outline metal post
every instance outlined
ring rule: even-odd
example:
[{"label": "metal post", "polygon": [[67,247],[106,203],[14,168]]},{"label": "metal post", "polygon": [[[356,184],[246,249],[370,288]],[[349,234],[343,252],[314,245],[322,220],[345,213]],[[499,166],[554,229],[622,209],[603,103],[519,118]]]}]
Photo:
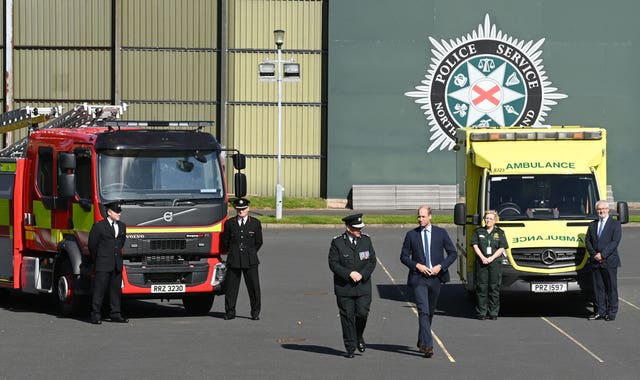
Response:
[{"label": "metal post", "polygon": [[282,139],[282,56],[281,43],[277,43],[278,59],[277,81],[278,83],[278,143],[277,166],[276,202],[276,219],[278,220],[282,218],[283,194],[283,188],[281,180],[281,161]]},{"label": "metal post", "polygon": [[[9,0],[5,2],[5,46],[5,57],[5,106],[4,113],[13,110],[14,102],[14,79],[13,58],[14,48],[13,41],[14,37],[13,14],[13,0]],[[11,145],[13,142],[13,132],[7,132],[6,134],[0,143],[0,147],[5,147]]]}]

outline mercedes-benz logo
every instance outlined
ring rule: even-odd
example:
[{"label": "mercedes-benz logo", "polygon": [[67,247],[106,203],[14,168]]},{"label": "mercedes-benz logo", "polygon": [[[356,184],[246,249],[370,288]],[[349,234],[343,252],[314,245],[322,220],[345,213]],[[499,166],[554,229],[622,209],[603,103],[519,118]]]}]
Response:
[{"label": "mercedes-benz logo", "polygon": [[557,258],[555,253],[553,250],[547,249],[542,252],[541,257],[541,261],[546,265],[552,265],[550,264],[556,263],[555,262]]},{"label": "mercedes-benz logo", "polygon": [[168,211],[164,213],[163,218],[166,222],[171,222],[173,218],[173,213],[170,211]]}]

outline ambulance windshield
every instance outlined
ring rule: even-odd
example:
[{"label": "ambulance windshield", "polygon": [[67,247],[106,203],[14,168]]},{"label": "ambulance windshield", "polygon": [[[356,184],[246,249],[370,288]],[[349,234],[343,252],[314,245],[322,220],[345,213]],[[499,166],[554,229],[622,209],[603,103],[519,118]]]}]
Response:
[{"label": "ambulance windshield", "polygon": [[497,210],[501,221],[532,219],[590,219],[595,218],[595,204],[598,199],[598,193],[595,180],[592,175],[512,175],[489,177],[487,183],[487,209]]}]

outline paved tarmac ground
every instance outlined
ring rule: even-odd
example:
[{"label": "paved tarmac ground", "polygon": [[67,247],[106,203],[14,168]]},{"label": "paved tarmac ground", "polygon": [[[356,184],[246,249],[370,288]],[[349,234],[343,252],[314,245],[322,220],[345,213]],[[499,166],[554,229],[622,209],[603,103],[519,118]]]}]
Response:
[{"label": "paved tarmac ground", "polygon": [[[433,328],[439,342],[431,359],[422,358],[416,349],[417,319],[410,290],[405,286],[407,269],[398,261],[405,228],[364,228],[372,236],[379,262],[374,274],[375,292],[365,338],[368,350],[352,359],[344,359],[339,320],[327,258],[330,239],[343,230],[322,228],[288,229],[265,229],[265,245],[261,251],[262,315],[259,321],[249,320],[249,301],[243,284],[238,301],[238,319],[223,321],[224,296],[217,297],[210,315],[202,317],[186,316],[179,301],[129,300],[124,303],[125,312],[131,320],[129,324],[105,323],[95,326],[78,319],[58,318],[53,306],[41,297],[22,295],[0,295],[0,379],[134,379],[407,379],[411,378],[482,379],[638,379],[640,369],[640,258],[633,248],[640,244],[640,227],[624,227],[621,251],[623,264],[619,273],[620,311],[615,322],[586,321],[588,310],[582,297],[574,295],[522,296],[503,298],[503,307],[498,321],[479,321],[474,319],[473,306],[453,269],[453,282],[444,287]],[[454,238],[453,228],[448,228]]]}]

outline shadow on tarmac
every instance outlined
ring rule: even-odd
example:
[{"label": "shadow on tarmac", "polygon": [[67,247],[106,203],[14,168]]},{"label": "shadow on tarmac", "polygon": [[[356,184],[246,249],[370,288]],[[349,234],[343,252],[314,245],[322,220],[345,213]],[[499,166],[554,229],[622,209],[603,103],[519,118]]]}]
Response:
[{"label": "shadow on tarmac", "polygon": [[[584,318],[592,313],[591,304],[585,295],[579,293],[557,294],[501,294],[500,303],[500,317],[567,317]],[[467,291],[462,283],[450,283],[442,285],[436,315],[462,318],[475,319],[476,315],[475,308],[475,295]],[[406,285],[378,284],[377,288],[380,298],[393,301],[414,303],[413,290]]]},{"label": "shadow on tarmac", "polygon": [[[337,350],[333,348],[315,345],[291,344],[282,344],[281,347],[288,350],[302,351],[317,354],[322,354],[334,356],[344,356],[345,351]],[[412,350],[408,347],[403,345],[381,344],[367,344],[367,350],[375,350],[417,356],[422,356],[422,354],[416,350]]]}]

